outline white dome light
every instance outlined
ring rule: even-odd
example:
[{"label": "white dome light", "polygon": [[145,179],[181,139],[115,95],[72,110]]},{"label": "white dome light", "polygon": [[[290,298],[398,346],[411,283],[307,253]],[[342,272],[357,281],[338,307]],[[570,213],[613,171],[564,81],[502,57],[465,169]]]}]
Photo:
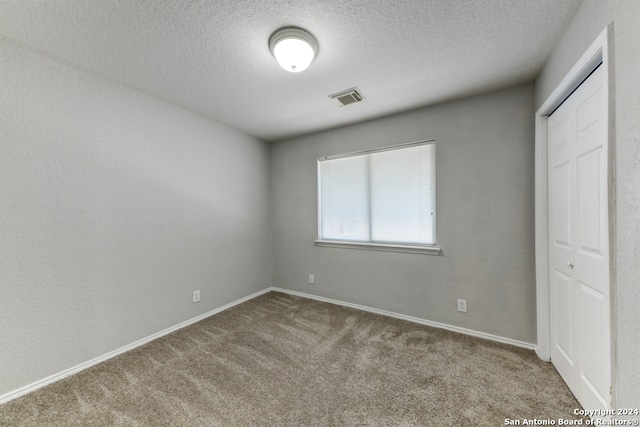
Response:
[{"label": "white dome light", "polygon": [[284,69],[290,72],[300,72],[305,70],[313,60],[317,54],[318,50],[318,43],[312,35],[302,29],[293,27],[286,27],[278,30],[270,37],[269,44],[271,51],[278,62]]}]

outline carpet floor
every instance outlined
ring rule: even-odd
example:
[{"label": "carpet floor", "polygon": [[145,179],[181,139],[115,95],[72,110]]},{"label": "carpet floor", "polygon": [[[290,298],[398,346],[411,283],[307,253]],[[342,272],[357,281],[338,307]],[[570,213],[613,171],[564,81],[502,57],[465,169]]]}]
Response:
[{"label": "carpet floor", "polygon": [[17,399],[0,406],[0,426],[346,426],[503,426],[507,420],[574,419],[573,410],[580,407],[551,364],[542,361],[531,351],[340,306],[274,292],[270,292]]}]

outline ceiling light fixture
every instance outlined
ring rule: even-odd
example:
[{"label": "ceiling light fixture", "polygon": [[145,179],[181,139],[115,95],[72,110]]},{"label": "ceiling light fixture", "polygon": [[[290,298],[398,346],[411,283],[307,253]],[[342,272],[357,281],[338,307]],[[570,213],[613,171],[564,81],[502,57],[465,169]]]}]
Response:
[{"label": "ceiling light fixture", "polygon": [[272,34],[269,40],[269,46],[272,53],[282,67],[289,72],[300,72],[305,70],[317,55],[319,47],[315,38],[305,30],[295,27],[285,27],[278,30]]}]

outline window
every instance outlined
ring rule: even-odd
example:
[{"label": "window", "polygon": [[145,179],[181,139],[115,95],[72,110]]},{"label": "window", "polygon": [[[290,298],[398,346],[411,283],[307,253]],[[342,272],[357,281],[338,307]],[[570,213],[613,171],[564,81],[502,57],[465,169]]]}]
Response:
[{"label": "window", "polygon": [[359,248],[408,251],[439,251],[435,246],[435,140],[430,140],[362,152],[318,158],[319,237],[316,243],[320,246],[346,246]]}]

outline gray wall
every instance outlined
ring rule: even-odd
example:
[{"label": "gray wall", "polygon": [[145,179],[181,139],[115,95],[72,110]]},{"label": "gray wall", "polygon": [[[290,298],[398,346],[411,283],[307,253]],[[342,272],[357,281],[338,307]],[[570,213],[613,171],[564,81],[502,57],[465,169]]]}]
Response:
[{"label": "gray wall", "polygon": [[617,373],[615,377],[619,408],[640,408],[640,281],[640,41],[640,3],[636,0],[585,0],[568,29],[536,81],[536,107],[540,106],[586,49],[608,24],[613,23],[615,142],[615,213],[614,217],[616,240],[614,246],[615,268],[614,298],[617,334]]},{"label": "gray wall", "polygon": [[[0,292],[0,396],[131,343],[271,285],[268,148],[265,143],[151,97],[0,40]],[[192,290],[201,289],[202,302],[191,304]]]},{"label": "gray wall", "polygon": [[[533,228],[534,196],[533,168],[534,164],[533,85],[526,85],[510,89],[273,144],[271,149],[274,258],[274,286],[318,295],[475,330],[530,343],[535,342],[534,232]],[[380,252],[314,246],[313,241],[317,236],[316,157],[408,142],[436,137],[437,175],[437,240],[443,251],[441,256]],[[457,298],[468,299],[469,311],[466,315],[456,311]],[[315,274],[316,285],[307,285],[308,273]]]}]

